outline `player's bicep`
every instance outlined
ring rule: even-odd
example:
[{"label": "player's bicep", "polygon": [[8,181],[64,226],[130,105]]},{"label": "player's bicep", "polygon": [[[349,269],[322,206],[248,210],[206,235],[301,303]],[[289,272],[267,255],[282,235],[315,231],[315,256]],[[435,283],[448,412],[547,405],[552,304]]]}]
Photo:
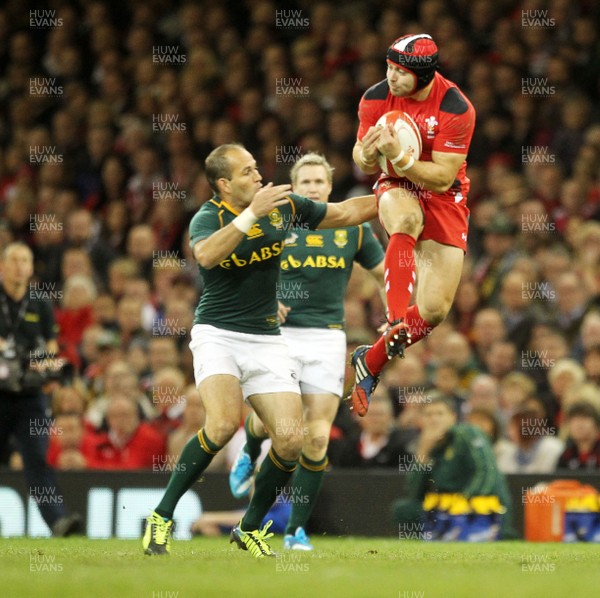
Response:
[{"label": "player's bicep", "polygon": [[454,179],[458,173],[459,170],[466,159],[467,155],[465,154],[452,153],[433,151],[432,154],[432,162],[444,169],[448,175],[448,177]]},{"label": "player's bicep", "polygon": [[194,257],[197,263],[201,250],[202,246],[206,240],[207,239],[201,239],[203,240],[196,241],[193,246],[192,249]]}]

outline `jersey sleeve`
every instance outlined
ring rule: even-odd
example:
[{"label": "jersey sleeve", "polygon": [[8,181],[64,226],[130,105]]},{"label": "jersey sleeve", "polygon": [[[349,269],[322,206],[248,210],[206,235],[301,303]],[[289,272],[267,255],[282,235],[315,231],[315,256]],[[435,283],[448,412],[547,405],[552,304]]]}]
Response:
[{"label": "jersey sleeve", "polygon": [[358,250],[354,260],[366,269],[370,270],[374,268],[382,262],[385,256],[382,245],[376,237],[371,227],[368,223],[359,224],[359,228]]},{"label": "jersey sleeve", "polygon": [[473,134],[475,123],[475,111],[469,103],[467,110],[461,114],[440,112],[440,123],[438,132],[433,143],[432,151],[448,153],[467,154]]},{"label": "jersey sleeve", "polygon": [[300,224],[305,224],[312,230],[316,229],[326,215],[327,205],[325,202],[317,202],[295,194],[290,194],[289,198],[293,217],[291,221],[296,221]]},{"label": "jersey sleeve", "polygon": [[367,93],[363,95],[359,103],[358,112],[359,127],[357,134],[357,138],[360,142],[370,127],[375,125],[380,117],[383,113],[383,101],[371,99],[367,97]]},{"label": "jersey sleeve", "polygon": [[189,229],[189,236],[190,238],[189,245],[192,249],[197,242],[208,237],[221,228],[221,223],[215,210],[206,207],[206,208],[201,209],[195,214],[190,222]]}]

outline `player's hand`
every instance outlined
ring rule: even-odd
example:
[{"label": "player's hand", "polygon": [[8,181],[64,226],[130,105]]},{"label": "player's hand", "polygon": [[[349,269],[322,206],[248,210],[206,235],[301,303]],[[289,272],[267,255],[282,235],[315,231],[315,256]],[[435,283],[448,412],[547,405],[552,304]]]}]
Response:
[{"label": "player's hand", "polygon": [[250,205],[252,211],[257,218],[259,218],[268,214],[277,207],[283,205],[289,201],[288,197],[291,191],[291,185],[287,184],[274,186],[272,183],[269,183],[257,191]]},{"label": "player's hand", "polygon": [[285,323],[288,314],[291,310],[292,308],[284,305],[283,303],[279,302],[278,303],[278,308],[277,317],[280,324],[281,324]]},{"label": "player's hand", "polygon": [[381,128],[381,133],[377,142],[377,148],[379,152],[389,159],[394,159],[400,153],[401,149],[400,142],[398,138],[396,130],[392,124],[387,124],[386,126]]},{"label": "player's hand", "polygon": [[375,162],[378,157],[378,152],[377,143],[380,137],[382,131],[382,127],[376,127],[374,126],[369,128],[362,140],[362,156],[365,161],[369,163]]}]

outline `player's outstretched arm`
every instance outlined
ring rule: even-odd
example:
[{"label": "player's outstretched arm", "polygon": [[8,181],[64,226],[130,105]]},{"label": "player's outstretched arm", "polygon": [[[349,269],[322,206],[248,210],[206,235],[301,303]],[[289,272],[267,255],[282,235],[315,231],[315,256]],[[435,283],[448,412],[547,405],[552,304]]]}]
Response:
[{"label": "player's outstretched arm", "polygon": [[246,235],[257,220],[266,215],[274,209],[288,202],[291,189],[289,184],[274,186],[270,182],[259,190],[248,207],[228,225],[196,243],[193,248],[193,253],[196,260],[203,268],[210,269],[216,266],[230,255]]},{"label": "player's outstretched arm", "polygon": [[374,195],[370,195],[352,198],[336,204],[327,204],[327,210],[325,216],[317,228],[321,229],[328,228],[346,227],[360,224],[376,218],[378,213],[376,201]]}]

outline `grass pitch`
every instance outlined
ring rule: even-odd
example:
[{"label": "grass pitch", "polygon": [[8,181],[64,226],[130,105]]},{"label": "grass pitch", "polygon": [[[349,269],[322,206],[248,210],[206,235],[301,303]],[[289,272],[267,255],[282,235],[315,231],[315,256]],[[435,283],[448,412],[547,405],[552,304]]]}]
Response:
[{"label": "grass pitch", "polygon": [[600,595],[600,545],[533,544],[520,542],[488,544],[429,543],[383,539],[314,537],[315,553],[282,552],[282,540],[279,536],[272,545],[280,554],[276,558],[257,560],[229,544],[227,538],[202,538],[174,543],[172,555],[164,558],[143,556],[140,542],[124,540],[50,539],[0,539],[0,594],[7,598],[94,597],[119,598],[206,598],[210,597],[313,598],[452,598],[457,597],[574,598]]}]

